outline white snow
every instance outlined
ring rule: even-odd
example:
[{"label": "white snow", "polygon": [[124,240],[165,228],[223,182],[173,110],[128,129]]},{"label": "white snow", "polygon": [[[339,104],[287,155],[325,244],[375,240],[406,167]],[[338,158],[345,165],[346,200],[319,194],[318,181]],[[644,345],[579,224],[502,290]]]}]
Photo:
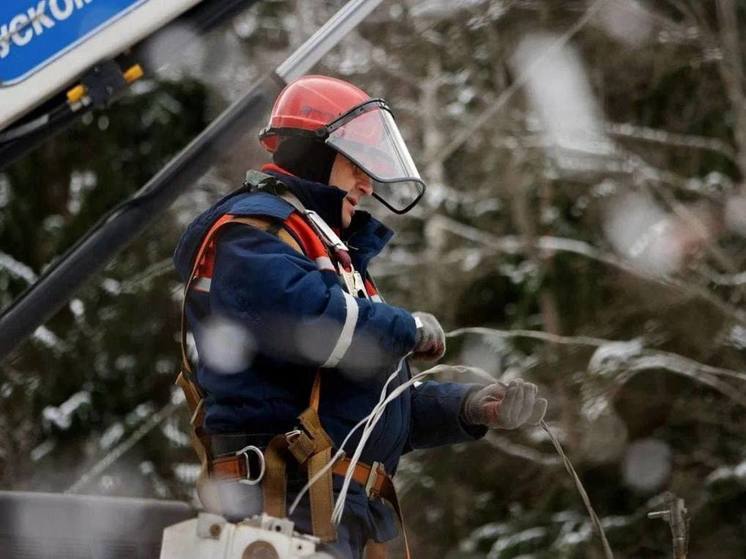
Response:
[{"label": "white snow", "polygon": [[30,457],[33,462],[37,462],[54,450],[56,447],[56,441],[52,439],[47,439],[30,451]]},{"label": "white snow", "polygon": [[736,324],[731,328],[726,337],[725,342],[726,344],[741,350],[746,350],[746,327]]},{"label": "white snow", "polygon": [[125,425],[132,426],[151,416],[155,411],[154,405],[149,402],[140,404],[125,417]]},{"label": "white snow", "polygon": [[121,439],[125,432],[124,426],[120,422],[116,422],[104,431],[99,440],[99,446],[103,449],[107,449],[111,447]]},{"label": "white snow", "polygon": [[190,446],[190,436],[179,429],[175,421],[168,421],[161,427],[161,431],[167,439],[168,438],[176,447],[186,447]]},{"label": "white snow", "polygon": [[[71,215],[75,215],[80,211],[85,194],[96,186],[97,182],[97,177],[92,171],[73,171],[70,176],[69,187],[69,196],[67,204],[67,208]],[[101,122],[99,119],[99,128],[102,129]],[[108,118],[105,126],[108,127]]]},{"label": "white snow", "polygon": [[[421,19],[427,18],[434,19],[445,19],[451,17],[453,13],[464,8],[477,7],[485,2],[482,0],[419,0],[411,9],[411,15],[416,18]],[[496,2],[500,4],[503,2]]]},{"label": "white snow", "polygon": [[45,407],[42,412],[43,419],[49,424],[53,424],[64,431],[72,425],[72,419],[81,406],[90,405],[91,401],[91,396],[89,392],[85,391],[81,391],[74,394],[58,407],[50,406]]},{"label": "white snow", "polygon": [[121,283],[115,279],[109,278],[105,278],[101,283],[101,287],[108,293],[112,295],[119,295],[121,292]]},{"label": "white snow", "polygon": [[716,469],[708,475],[705,481],[707,485],[720,481],[731,479],[735,479],[741,482],[746,481],[746,461],[745,461],[733,466],[723,466]]},{"label": "white snow", "polygon": [[639,355],[643,349],[643,344],[642,339],[637,338],[632,340],[606,343],[598,347],[590,358],[587,369],[589,373],[601,375],[613,374],[629,360]]},{"label": "white snow", "polygon": [[11,274],[24,280],[29,283],[36,281],[37,276],[31,267],[17,260],[11,256],[3,252],[0,252],[0,268],[6,270]]},{"label": "white snow", "polygon": [[84,303],[81,300],[76,298],[70,301],[69,306],[70,310],[76,318],[81,318],[85,311]]},{"label": "white snow", "polygon": [[586,521],[577,525],[573,522],[569,522],[563,526],[557,538],[553,544],[553,548],[573,547],[590,540],[592,533],[590,523]]},{"label": "white snow", "polygon": [[174,476],[181,482],[185,484],[194,484],[199,476],[201,468],[199,464],[189,463],[178,463],[173,466]]},{"label": "white snow", "polygon": [[33,336],[34,338],[46,346],[50,348],[60,348],[62,345],[62,341],[50,330],[44,326],[40,326],[34,331]]},{"label": "white snow", "polygon": [[541,539],[547,536],[547,529],[540,527],[535,527],[511,535],[506,537],[500,538],[495,542],[487,555],[487,559],[499,559],[503,556],[503,552],[519,544]]}]

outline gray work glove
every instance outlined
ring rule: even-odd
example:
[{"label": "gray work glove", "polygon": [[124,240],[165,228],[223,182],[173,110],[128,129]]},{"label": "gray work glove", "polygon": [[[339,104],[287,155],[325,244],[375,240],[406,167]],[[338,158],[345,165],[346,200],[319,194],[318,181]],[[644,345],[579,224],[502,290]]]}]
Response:
[{"label": "gray work glove", "polygon": [[547,399],[537,397],[538,388],[535,384],[517,379],[510,381],[507,385],[500,382],[494,383],[472,392],[465,398],[461,413],[461,419],[468,425],[482,425],[494,429],[517,429],[525,424],[538,425],[543,418],[547,408]]},{"label": "gray work glove", "polygon": [[412,315],[417,323],[417,331],[414,350],[413,348],[413,357],[417,359],[436,361],[444,356],[446,347],[445,342],[445,334],[441,326],[436,317],[431,314],[422,312],[416,312]]}]

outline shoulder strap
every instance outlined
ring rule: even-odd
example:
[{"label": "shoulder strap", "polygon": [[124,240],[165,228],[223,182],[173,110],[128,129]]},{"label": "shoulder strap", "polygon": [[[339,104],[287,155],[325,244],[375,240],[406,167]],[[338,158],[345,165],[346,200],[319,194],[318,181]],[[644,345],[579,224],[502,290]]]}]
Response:
[{"label": "shoulder strap", "polygon": [[201,267],[208,268],[211,274],[213,265],[215,236],[220,229],[226,225],[233,223],[240,223],[249,225],[263,231],[271,232],[299,253],[303,253],[301,246],[290,234],[273,220],[266,218],[239,216],[227,214],[222,216],[213,224],[204,237],[195,255],[191,272],[185,285],[181,311],[181,343],[182,365],[183,370],[189,373],[193,371],[186,352],[186,315],[185,311],[188,294],[198,276]]}]

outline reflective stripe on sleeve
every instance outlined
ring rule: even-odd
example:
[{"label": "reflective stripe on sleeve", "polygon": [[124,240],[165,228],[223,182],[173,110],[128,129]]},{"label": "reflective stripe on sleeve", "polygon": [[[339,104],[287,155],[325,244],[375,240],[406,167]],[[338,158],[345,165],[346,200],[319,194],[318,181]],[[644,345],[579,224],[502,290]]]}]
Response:
[{"label": "reflective stripe on sleeve", "polygon": [[192,287],[199,291],[209,292],[211,288],[211,278],[204,277],[200,277],[192,283]]},{"label": "reflective stripe on sleeve", "polygon": [[321,256],[317,258],[316,257],[315,261],[317,268],[322,271],[332,271],[336,272],[336,271],[331,260],[328,256]]},{"label": "reflective stripe on sleeve", "polygon": [[345,321],[338,339],[328,359],[321,367],[326,368],[337,366],[346,353],[351,344],[353,335],[358,318],[359,308],[356,299],[346,292],[342,292],[345,298],[346,310],[346,314]]}]

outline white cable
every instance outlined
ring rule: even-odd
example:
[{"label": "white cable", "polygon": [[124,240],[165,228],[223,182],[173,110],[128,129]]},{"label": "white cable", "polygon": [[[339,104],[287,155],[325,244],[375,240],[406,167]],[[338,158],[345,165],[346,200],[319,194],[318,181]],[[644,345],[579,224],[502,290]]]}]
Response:
[{"label": "white cable", "polygon": [[[472,372],[472,367],[462,366],[439,365],[428,370],[422,372],[414,376],[405,383],[399,386],[382,402],[376,405],[369,415],[368,423],[363,433],[356,449],[350,461],[344,480],[343,485],[337,498],[332,515],[332,520],[337,526],[341,521],[344,505],[349,486],[353,476],[355,468],[365,445],[380,418],[381,418],[386,406],[421,378],[429,375],[436,374],[446,369],[452,372],[464,373],[465,372]],[[382,397],[385,392],[386,386],[384,386]]]},{"label": "white cable", "polygon": [[[363,424],[369,420],[373,412],[363,418],[350,430],[341,444],[339,449],[332,458],[329,463],[313,476],[300,491],[291,505],[289,509],[288,515],[292,514],[302,498],[311,486],[327,472],[335,464],[338,459],[344,455],[344,448],[353,433]],[[378,404],[382,402],[385,396],[387,388],[391,381],[397,378],[403,364],[408,355],[401,359],[397,368],[388,378],[382,389]]]},{"label": "white cable", "polygon": [[[317,481],[345,454],[344,449],[350,438],[363,424],[369,424],[369,428],[366,427],[349,466],[342,489],[335,505],[335,511],[339,506],[339,511],[337,515],[341,520],[341,514],[355,466],[358,461],[363,448],[378,421],[382,415],[386,406],[408,388],[424,376],[436,374],[446,369],[460,373],[469,372],[487,378],[492,378],[489,374],[482,370],[474,367],[460,366],[440,365],[416,375],[406,383],[398,387],[386,398],[386,392],[390,384],[398,375],[405,360],[409,356],[405,356],[400,362],[396,370],[389,377],[383,387],[378,402],[369,414],[360,420],[348,433],[329,463],[313,476],[300,491],[289,508],[288,515],[293,513],[310,487]],[[335,522],[339,525],[339,519]]]}]

